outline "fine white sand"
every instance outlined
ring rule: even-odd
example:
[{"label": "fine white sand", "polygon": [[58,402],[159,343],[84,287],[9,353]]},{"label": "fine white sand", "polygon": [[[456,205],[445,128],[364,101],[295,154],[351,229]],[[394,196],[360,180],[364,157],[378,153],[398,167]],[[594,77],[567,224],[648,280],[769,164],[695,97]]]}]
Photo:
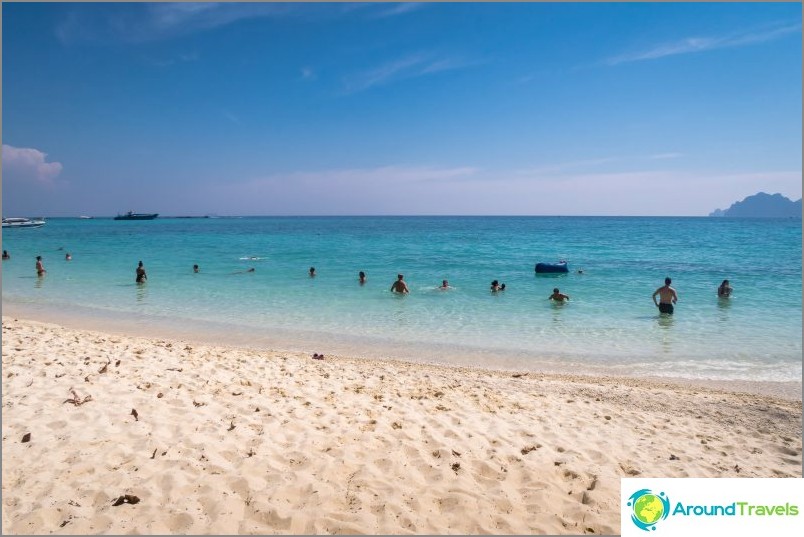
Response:
[{"label": "fine white sand", "polygon": [[[655,381],[489,371],[329,356],[315,361],[309,355],[269,352],[99,333],[4,317],[2,336],[2,528],[4,533],[441,533],[547,533],[552,534],[619,533],[620,477],[801,477],[801,402]],[[139,502],[113,505],[124,494]]]}]

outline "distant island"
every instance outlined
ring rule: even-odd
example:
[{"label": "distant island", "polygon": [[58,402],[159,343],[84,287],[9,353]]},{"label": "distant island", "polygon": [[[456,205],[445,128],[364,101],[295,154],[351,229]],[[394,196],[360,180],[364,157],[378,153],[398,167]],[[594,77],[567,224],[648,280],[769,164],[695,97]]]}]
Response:
[{"label": "distant island", "polygon": [[717,209],[708,216],[713,217],[763,218],[802,218],[802,200],[793,201],[778,193],[771,195],[763,192],[759,192],[733,204],[726,210]]}]

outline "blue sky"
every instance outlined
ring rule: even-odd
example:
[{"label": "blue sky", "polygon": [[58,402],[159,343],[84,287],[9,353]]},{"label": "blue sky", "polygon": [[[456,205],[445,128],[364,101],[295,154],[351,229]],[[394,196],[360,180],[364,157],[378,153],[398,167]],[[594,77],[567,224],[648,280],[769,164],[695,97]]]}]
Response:
[{"label": "blue sky", "polygon": [[452,4],[405,3],[297,4],[134,3],[130,4],[2,3],[3,215],[111,215],[128,210],[175,215],[507,214],[568,215],[704,215],[759,191],[802,197],[802,15],[800,3],[659,3],[637,4],[574,3]]}]

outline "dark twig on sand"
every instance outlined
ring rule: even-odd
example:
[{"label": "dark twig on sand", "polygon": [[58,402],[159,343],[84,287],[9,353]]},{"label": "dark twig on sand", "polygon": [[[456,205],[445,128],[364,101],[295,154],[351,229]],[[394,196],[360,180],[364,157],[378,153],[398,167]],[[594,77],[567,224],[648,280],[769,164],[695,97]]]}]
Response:
[{"label": "dark twig on sand", "polygon": [[84,404],[92,400],[92,396],[88,395],[82,399],[80,397],[74,389],[71,389],[70,391],[74,397],[66,399],[63,403],[70,403],[75,406],[79,406]]}]

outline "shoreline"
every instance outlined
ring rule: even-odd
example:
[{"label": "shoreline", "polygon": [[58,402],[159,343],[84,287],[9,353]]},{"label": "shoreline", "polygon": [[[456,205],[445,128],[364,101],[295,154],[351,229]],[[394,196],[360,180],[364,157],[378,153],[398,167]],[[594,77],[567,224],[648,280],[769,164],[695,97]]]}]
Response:
[{"label": "shoreline", "polygon": [[[67,313],[31,304],[3,303],[3,317],[55,324],[69,329],[97,331],[121,336],[154,337],[165,339],[177,339],[197,344],[213,345],[218,344],[249,351],[301,353],[311,354],[319,351],[341,357],[353,357],[361,360],[397,362],[451,368],[466,368],[484,371],[509,373],[522,372],[596,379],[601,378],[640,380],[683,387],[709,388],[729,392],[763,395],[802,402],[802,381],[784,381],[693,378],[661,375],[641,376],[624,374],[625,367],[603,366],[599,364],[565,362],[560,358],[544,357],[525,361],[513,358],[506,354],[484,349],[464,354],[462,359],[437,359],[438,349],[432,350],[424,357],[396,342],[380,342],[370,345],[345,345],[335,339],[324,340],[321,334],[306,339],[303,335],[274,334],[255,338],[254,331],[233,327],[224,333],[221,326],[201,320],[185,320],[181,323],[168,323],[165,319],[142,315],[123,316],[115,311],[102,319],[99,311],[75,306]],[[495,363],[492,367],[480,361],[491,355]],[[576,373],[579,367],[584,367],[584,373]],[[449,352],[450,345],[445,345],[443,351]]]},{"label": "shoreline", "polygon": [[[329,356],[315,361],[306,353],[266,351],[196,343],[180,339],[146,338],[67,328],[3,316],[3,531],[13,533],[337,533],[619,533],[619,478],[629,477],[801,477],[801,403],[775,397],[640,379],[480,370],[474,368]],[[138,504],[112,505],[119,495],[139,497]]]}]

